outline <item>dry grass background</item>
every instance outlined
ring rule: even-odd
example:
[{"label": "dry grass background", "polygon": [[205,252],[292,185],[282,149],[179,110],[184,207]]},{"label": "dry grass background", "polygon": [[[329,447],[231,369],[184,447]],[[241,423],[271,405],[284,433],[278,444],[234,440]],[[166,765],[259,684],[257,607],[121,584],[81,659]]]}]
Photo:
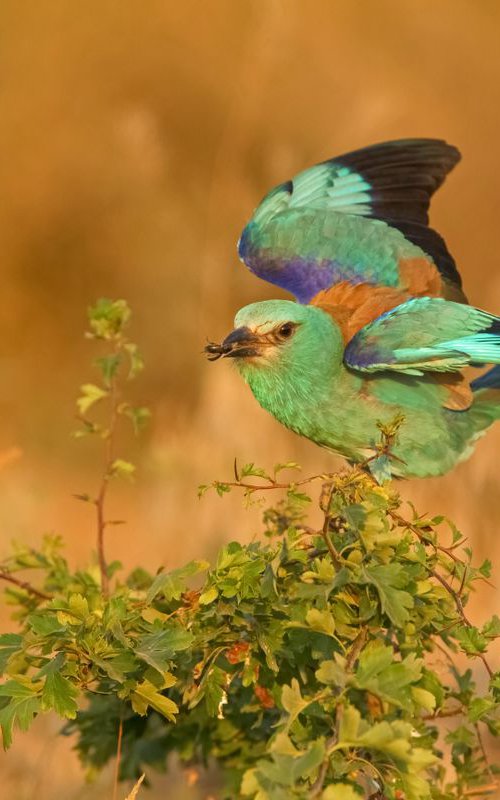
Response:
[{"label": "dry grass background", "polygon": [[[142,343],[148,367],[137,393],[153,407],[154,422],[137,455],[141,468],[135,488],[115,489],[111,506],[129,524],[110,535],[109,550],[127,565],[176,565],[195,555],[209,557],[225,539],[250,537],[259,515],[242,511],[238,498],[196,500],[197,483],[229,474],[233,456],[269,465],[276,460],[299,460],[308,471],[334,463],[331,457],[280,428],[256,403],[227,364],[207,365],[200,353],[206,336],[217,338],[230,329],[235,308],[278,293],[251,276],[236,260],[235,241],[252,208],[267,189],[314,161],[385,138],[426,135],[446,138],[460,147],[465,159],[433,203],[433,220],[458,260],[471,302],[500,312],[499,224],[500,164],[500,64],[499,51],[500,5],[494,0],[373,0],[182,0],[121,0],[3,0],[0,10],[0,250],[2,257],[2,300],[0,308],[0,529],[4,554],[12,537],[38,543],[42,531],[55,529],[67,536],[70,559],[81,564],[93,546],[93,521],[70,493],[90,489],[96,481],[93,445],[70,441],[76,386],[89,376],[89,345],[82,338],[86,306],[98,296],[126,297],[134,308],[134,337]],[[492,557],[496,563],[496,584],[500,583],[498,428],[480,443],[474,458],[443,479],[404,485],[401,490],[423,510],[449,514],[471,539],[477,558]],[[111,773],[86,787],[69,741],[55,738],[59,722],[41,719],[1,762],[2,795],[17,800],[77,800],[111,798]],[[184,800],[207,797],[208,785],[189,788],[181,773],[174,772],[144,796]],[[500,593],[489,588],[474,600],[474,616],[500,610]]]}]

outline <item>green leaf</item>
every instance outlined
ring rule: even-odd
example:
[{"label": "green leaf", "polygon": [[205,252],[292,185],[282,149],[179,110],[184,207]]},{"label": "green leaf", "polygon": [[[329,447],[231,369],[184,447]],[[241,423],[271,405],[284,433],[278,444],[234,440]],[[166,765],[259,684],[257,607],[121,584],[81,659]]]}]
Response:
[{"label": "green leaf", "polygon": [[135,378],[144,368],[144,360],[136,344],[130,342],[125,345],[125,349],[128,354],[130,361],[130,366],[129,371],[128,378],[131,379]]},{"label": "green leaf", "polygon": [[209,669],[203,681],[201,689],[204,697],[208,715],[214,718],[218,716],[221,708],[221,704],[225,697],[225,690],[227,679],[226,673],[218,667],[214,666]]},{"label": "green leaf", "polygon": [[343,688],[345,685],[348,677],[345,668],[335,661],[331,660],[326,660],[321,663],[319,668],[315,674],[316,678],[321,684],[333,685],[339,688]]},{"label": "green leaf", "polygon": [[3,674],[10,658],[22,648],[23,638],[20,634],[10,633],[0,635],[0,675],[4,675]]},{"label": "green leaf", "polygon": [[240,475],[242,478],[251,476],[256,477],[260,477],[266,479],[267,481],[271,481],[271,478],[267,472],[267,471],[260,467],[256,467],[254,463],[246,463],[241,469]]},{"label": "green leaf", "polygon": [[36,693],[36,688],[11,680],[0,687],[0,697],[5,697],[9,698],[7,704],[0,708],[0,724],[2,731],[4,749],[8,749],[12,743],[12,736],[13,726],[16,721],[21,731],[27,731],[36,715],[40,709],[40,700]]},{"label": "green leaf", "polygon": [[134,407],[129,406],[122,412],[131,420],[134,432],[137,435],[143,430],[148,423],[151,417],[151,411],[146,407]]},{"label": "green leaf", "polygon": [[146,714],[150,706],[152,708],[170,721],[175,722],[175,715],[179,713],[179,709],[175,702],[161,694],[155,686],[149,680],[144,680],[134,688],[130,696],[132,706],[135,712],[142,716]]},{"label": "green leaf", "polygon": [[463,651],[468,655],[477,655],[485,652],[488,644],[486,637],[475,627],[459,626],[454,631],[454,636],[459,643]]},{"label": "green leaf", "polygon": [[303,698],[301,694],[300,687],[297,679],[293,678],[290,686],[284,685],[281,692],[281,703],[285,711],[288,712],[289,718],[287,722],[288,727],[292,723],[301,712],[310,705],[310,701]]},{"label": "green leaf", "polygon": [[316,608],[310,608],[306,614],[306,623],[314,630],[332,636],[335,630],[335,622],[330,610],[320,610]]},{"label": "green leaf", "polygon": [[471,700],[467,713],[468,718],[471,722],[475,723],[482,719],[484,716],[497,707],[497,705],[493,699],[489,697],[481,697],[479,698],[475,698]]},{"label": "green leaf", "polygon": [[219,594],[218,590],[216,586],[212,586],[207,589],[200,594],[199,601],[200,605],[208,605],[218,598]]},{"label": "green leaf", "polygon": [[[407,710],[411,710],[412,705],[409,687],[420,680],[422,671],[422,662],[416,658],[414,654],[410,654],[402,661],[396,661],[393,648],[374,643],[366,648],[361,654],[355,676],[355,685],[359,688],[364,689],[379,697]],[[421,694],[421,700],[425,696]],[[430,696],[434,702],[434,697]]]},{"label": "green leaf", "polygon": [[141,636],[138,640],[135,650],[135,655],[161,673],[168,669],[170,660],[176,653],[181,652],[189,648],[193,641],[193,635],[188,631],[180,627],[173,627],[168,629]]},{"label": "green leaf", "polygon": [[401,587],[408,587],[408,576],[401,564],[394,563],[385,565],[379,565],[364,567],[362,573],[364,581],[375,586],[379,595],[382,611],[386,613],[392,623],[398,627],[403,627],[409,619],[408,609],[413,608],[415,599]]},{"label": "green leaf", "polygon": [[107,390],[93,384],[83,384],[80,389],[81,394],[76,403],[80,414],[84,415],[93,405],[107,396],[108,394]]},{"label": "green leaf", "polygon": [[100,298],[96,304],[88,309],[88,315],[90,326],[92,333],[96,338],[108,340],[116,338],[125,328],[131,316],[130,308],[125,300],[112,300],[105,298]]},{"label": "green leaf", "polygon": [[54,671],[47,674],[42,694],[41,701],[43,710],[53,710],[61,716],[70,719],[75,719],[78,708],[77,703],[75,699],[78,695],[78,691],[67,678],[63,677],[60,672]]},{"label": "green leaf", "polygon": [[120,354],[112,354],[96,359],[95,363],[101,371],[105,385],[105,386],[109,388],[112,381],[117,372],[121,362],[121,358]]},{"label": "green leaf", "polygon": [[125,460],[118,458],[113,461],[110,468],[110,475],[113,477],[117,477],[124,478],[130,480],[133,478],[136,468],[134,464]]},{"label": "green leaf", "polygon": [[188,578],[206,571],[209,566],[209,562],[202,560],[193,560],[183,567],[169,572],[162,572],[157,575],[148,591],[146,599],[146,604],[151,604],[156,597],[161,594],[168,601],[173,599],[179,600],[182,594],[187,588],[186,582]]}]

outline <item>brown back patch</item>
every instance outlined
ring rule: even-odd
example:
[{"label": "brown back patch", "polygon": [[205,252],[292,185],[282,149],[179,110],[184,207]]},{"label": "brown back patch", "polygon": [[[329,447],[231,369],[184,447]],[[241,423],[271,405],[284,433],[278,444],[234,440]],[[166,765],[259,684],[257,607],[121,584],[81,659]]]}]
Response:
[{"label": "brown back patch", "polygon": [[321,291],[311,300],[311,304],[321,308],[332,316],[339,326],[346,344],[362,328],[386,312],[410,299],[409,294],[393,287],[375,286],[365,283],[353,285],[347,282],[341,282],[328,289]]}]

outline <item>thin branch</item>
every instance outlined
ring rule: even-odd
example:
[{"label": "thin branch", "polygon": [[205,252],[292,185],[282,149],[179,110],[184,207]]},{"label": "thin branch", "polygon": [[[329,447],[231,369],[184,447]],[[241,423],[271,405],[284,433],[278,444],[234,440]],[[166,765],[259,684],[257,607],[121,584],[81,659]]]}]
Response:
[{"label": "thin branch", "polygon": [[34,596],[42,600],[52,600],[51,596],[37,589],[27,582],[15,577],[10,573],[1,568],[0,569],[0,579],[13,584],[23,589]]},{"label": "thin branch", "polygon": [[239,480],[235,481],[215,481],[213,485],[215,486],[221,484],[231,487],[248,489],[254,491],[261,491],[281,489],[285,490],[294,489],[299,486],[302,486],[317,480],[324,480],[328,476],[324,473],[311,476],[307,478],[287,483],[280,483],[269,478],[269,483],[265,484],[254,484]]},{"label": "thin branch", "polygon": [[393,520],[403,527],[405,527],[416,535],[423,544],[433,547],[436,552],[441,552],[445,554],[456,563],[463,564],[462,560],[452,551],[462,543],[460,542],[451,547],[447,547],[438,544],[428,539],[419,527],[403,517],[394,510],[389,510],[389,514]]},{"label": "thin branch", "polygon": [[[118,405],[117,398],[118,390],[116,373],[110,379],[110,401],[111,413],[108,436],[106,442],[105,463],[99,492],[96,500],[97,542],[96,547],[101,578],[101,586],[104,597],[109,597],[109,580],[107,564],[105,555],[104,538],[106,526],[105,511],[105,501],[111,475],[111,470],[114,459],[114,451],[115,437],[118,415]],[[115,345],[114,355],[116,355],[119,346]]]},{"label": "thin branch", "polygon": [[[325,541],[327,547],[330,553],[333,562],[336,567],[339,567],[341,563],[341,559],[331,540],[329,533],[330,523],[333,515],[330,512],[330,506],[334,490],[334,485],[323,484],[322,495],[320,499],[320,507],[324,513],[324,520],[323,527],[320,533]],[[324,501],[325,487],[328,486],[328,498],[326,504]]]},{"label": "thin branch", "polygon": [[462,791],[464,797],[481,797],[486,795],[490,795],[498,790],[498,783],[496,782],[491,784],[472,788],[468,790]]}]

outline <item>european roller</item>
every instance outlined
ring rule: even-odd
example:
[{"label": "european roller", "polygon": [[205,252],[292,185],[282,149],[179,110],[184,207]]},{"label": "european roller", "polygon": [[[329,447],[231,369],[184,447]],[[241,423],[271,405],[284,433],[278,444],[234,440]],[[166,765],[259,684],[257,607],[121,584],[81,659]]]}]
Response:
[{"label": "european roller", "polygon": [[290,292],[297,300],[269,300],[245,306],[236,314],[234,330],[219,344],[207,344],[208,358],[231,358],[261,406],[292,431],[356,463],[366,461],[381,438],[378,423],[386,424],[401,414],[404,420],[393,448],[393,473],[402,477],[442,475],[471,454],[476,441],[500,415],[500,367],[494,367],[470,383],[463,369],[500,363],[500,318],[469,305],[463,292],[459,273],[442,237],[428,225],[429,200],[461,157],[457,148],[435,139],[409,139],[378,144],[320,163],[274,188],[258,205],[239,240],[239,256],[254,274]]}]

